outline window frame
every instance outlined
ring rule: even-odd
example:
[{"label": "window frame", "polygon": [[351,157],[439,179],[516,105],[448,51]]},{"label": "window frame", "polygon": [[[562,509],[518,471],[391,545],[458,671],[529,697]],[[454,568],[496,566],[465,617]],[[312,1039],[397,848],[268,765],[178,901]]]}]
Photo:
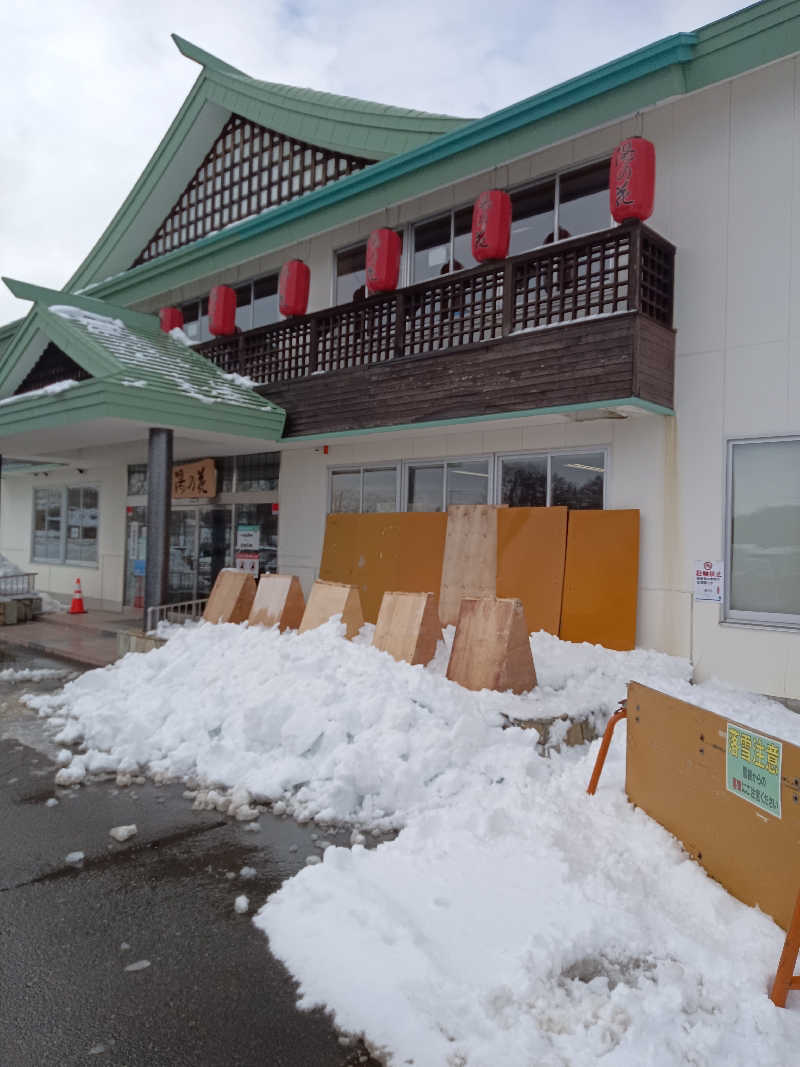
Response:
[{"label": "window frame", "polygon": [[[227,285],[235,291],[242,289],[248,285],[250,289],[250,297],[249,306],[250,310],[249,325],[240,328],[243,333],[255,328],[253,324],[254,314],[254,288],[257,283],[275,277],[277,288],[277,282],[279,275],[279,271],[270,271],[238,282],[230,282],[218,283]],[[180,302],[177,306],[184,315],[186,310],[190,305],[196,305],[198,312],[197,318],[190,321],[199,323],[202,319],[204,314],[202,308],[203,302],[208,300],[208,294]],[[192,345],[198,345],[214,339],[214,334],[206,338],[200,337],[196,339],[190,339]],[[283,321],[279,313],[274,323],[263,324],[262,328]]]},{"label": "window frame", "polygon": [[[101,508],[100,504],[101,494],[101,486],[94,482],[53,486],[35,485],[32,490],[31,505],[31,532],[29,558],[30,564],[76,567],[94,569],[99,568],[100,542],[99,534],[101,523],[100,518]],[[96,554],[97,558],[93,561],[79,560],[70,560],[66,559],[68,498],[69,491],[82,491],[87,489],[96,491],[98,516],[97,523]],[[60,521],[59,558],[43,558],[35,556],[36,512],[36,495],[38,491],[57,492],[61,495]]]},{"label": "window frame", "polygon": [[[377,462],[332,464],[327,466],[327,491],[326,514],[364,514],[363,508],[364,498],[364,475],[366,471],[391,470],[395,472],[395,484],[396,488],[395,499],[395,512],[400,512],[402,500],[401,489],[402,477],[401,473],[402,461],[375,461]],[[332,512],[333,492],[333,474],[343,474],[349,474],[358,473],[360,477],[359,488],[359,508],[357,512]]]},{"label": "window frame", "polygon": [[726,463],[723,524],[724,568],[724,591],[723,600],[720,606],[720,622],[738,626],[756,627],[764,629],[796,631],[800,629],[800,614],[777,613],[734,609],[730,605],[733,565],[733,450],[736,445],[751,444],[800,443],[800,435],[787,435],[763,436],[726,438]]},{"label": "window frame", "polygon": [[401,494],[402,511],[412,513],[408,507],[409,475],[411,468],[419,468],[443,466],[444,470],[442,493],[442,504],[441,513],[446,514],[448,509],[447,499],[448,491],[448,466],[452,464],[487,462],[487,504],[491,504],[494,496],[494,466],[492,453],[482,453],[459,456],[449,456],[418,458],[414,457],[402,461],[403,484]]}]

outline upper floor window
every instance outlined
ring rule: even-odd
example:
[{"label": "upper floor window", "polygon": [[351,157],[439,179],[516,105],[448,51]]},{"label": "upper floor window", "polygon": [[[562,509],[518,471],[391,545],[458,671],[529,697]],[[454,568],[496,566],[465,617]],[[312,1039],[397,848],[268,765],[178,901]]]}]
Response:
[{"label": "upper floor window", "polygon": [[366,242],[349,249],[338,253],[336,257],[335,300],[336,305],[350,302],[366,296]]},{"label": "upper floor window", "polygon": [[414,226],[413,280],[417,282],[432,279],[448,273],[478,265],[471,254],[472,207],[466,207]]},{"label": "upper floor window", "polygon": [[[280,320],[278,305],[278,275],[274,274],[259,278],[235,287],[237,305],[236,314],[236,327],[243,331],[270,324]],[[184,317],[184,331],[192,342],[199,343],[209,340],[212,336],[208,327],[208,297],[191,301],[181,306]]]}]

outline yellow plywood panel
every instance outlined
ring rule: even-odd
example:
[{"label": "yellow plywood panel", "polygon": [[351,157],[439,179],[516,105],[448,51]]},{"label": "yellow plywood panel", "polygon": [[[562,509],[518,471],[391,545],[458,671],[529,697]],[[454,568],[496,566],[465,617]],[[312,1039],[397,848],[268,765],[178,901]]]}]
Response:
[{"label": "yellow plywood panel", "polygon": [[466,598],[462,600],[447,672],[447,678],[471,690],[487,689],[523,693],[535,687],[537,683],[527,625],[521,601],[517,599],[499,599],[493,598]]},{"label": "yellow plywood panel", "polygon": [[528,625],[532,632],[542,629],[554,635],[559,635],[565,567],[568,510],[563,507],[537,508],[522,507],[497,509],[497,597],[517,597],[521,599]]},{"label": "yellow plywood panel", "polygon": [[[784,928],[788,928],[800,883],[800,748],[782,741],[781,793],[781,818],[768,814],[726,788],[726,718],[635,683],[630,683],[628,693],[626,789],[630,800],[681,840],[687,850],[724,888],[746,904],[759,907]],[[759,733],[758,728],[740,724]]]},{"label": "yellow plywood panel", "polygon": [[404,660],[412,664],[428,664],[434,657],[438,641],[442,638],[436,599],[432,593],[386,592],[383,598],[372,643],[375,648],[388,652],[398,661]]},{"label": "yellow plywood panel", "polygon": [[299,629],[301,633],[319,626],[326,622],[335,615],[340,615],[346,628],[346,639],[351,639],[359,632],[364,623],[363,615],[358,590],[355,586],[338,583],[316,580],[313,585]]},{"label": "yellow plywood panel", "polygon": [[635,647],[639,546],[639,510],[570,510],[568,523],[565,574],[560,633],[562,640],[598,643],[615,650],[629,650]]},{"label": "yellow plywood panel", "polygon": [[465,597],[494,597],[496,593],[498,534],[497,508],[483,505],[453,505],[448,510],[446,539],[439,602],[440,619],[444,625],[455,625],[458,620],[461,601]]},{"label": "yellow plywood panel", "polygon": [[358,587],[365,619],[373,624],[377,621],[382,599],[386,591],[424,592],[440,590],[447,516],[440,513],[384,513],[380,514],[336,514],[328,516],[319,577],[325,580],[350,584]]},{"label": "yellow plywood panel", "polygon": [[217,576],[206,606],[203,617],[207,621],[218,623],[222,622],[241,623],[248,619],[256,593],[256,585],[252,574],[232,569],[223,569]]},{"label": "yellow plywood panel", "polygon": [[250,625],[277,626],[281,632],[287,629],[298,629],[302,621],[305,608],[305,603],[301,585],[297,577],[289,575],[265,574],[260,578],[254,602],[248,620]]}]

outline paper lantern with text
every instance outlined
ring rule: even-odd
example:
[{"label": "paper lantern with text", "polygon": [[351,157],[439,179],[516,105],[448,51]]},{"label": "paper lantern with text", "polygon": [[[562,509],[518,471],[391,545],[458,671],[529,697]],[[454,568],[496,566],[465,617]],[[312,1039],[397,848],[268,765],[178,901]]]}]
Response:
[{"label": "paper lantern with text", "polygon": [[508,194],[502,190],[492,189],[481,193],[475,201],[472,223],[472,257],[479,262],[502,259],[507,256],[509,246],[512,209],[511,200]]},{"label": "paper lantern with text", "polygon": [[294,259],[283,264],[280,272],[278,287],[280,313],[285,316],[305,315],[307,309],[310,284],[310,269],[302,260]]},{"label": "paper lantern with text", "polygon": [[236,294],[232,288],[224,285],[219,285],[212,288],[209,297],[208,325],[210,333],[216,336],[225,336],[234,334],[236,330],[235,318],[236,314]]},{"label": "paper lantern with text", "polygon": [[162,331],[169,332],[175,328],[182,328],[184,324],[184,317],[181,309],[174,307],[166,307],[160,309],[159,313],[160,327]]},{"label": "paper lantern with text", "polygon": [[611,215],[617,223],[632,219],[644,221],[653,213],[655,185],[655,148],[652,142],[640,137],[632,137],[622,141],[613,154],[610,166],[609,186]]},{"label": "paper lantern with text", "polygon": [[402,242],[400,237],[394,230],[387,228],[378,228],[370,234],[366,249],[366,282],[368,290],[373,293],[393,291],[397,288],[402,250]]}]

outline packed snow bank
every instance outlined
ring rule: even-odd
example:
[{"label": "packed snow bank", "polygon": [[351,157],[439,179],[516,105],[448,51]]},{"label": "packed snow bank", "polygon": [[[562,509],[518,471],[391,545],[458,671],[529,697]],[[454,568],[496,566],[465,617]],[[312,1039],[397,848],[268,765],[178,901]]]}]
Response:
[{"label": "packed snow bank", "polygon": [[463,790],[504,780],[522,786],[539,768],[535,730],[501,729],[508,719],[528,720],[568,715],[606,719],[624,695],[628,678],[673,685],[688,676],[688,663],[652,652],[616,653],[590,646],[573,646],[544,633],[533,638],[540,686],[527,696],[468,691],[444,678],[447,655],[444,645],[429,669],[397,662],[364,642],[345,642],[341,622],[333,621],[303,635],[255,627],[204,624],[188,629],[176,629],[166,645],[145,655],[130,655],[108,668],[85,674],[56,694],[27,697],[27,702],[61,726],[55,738],[65,744],[81,742],[85,750],[60,772],[63,783],[80,781],[86,773],[143,769],[165,777],[197,777],[203,785],[246,788],[257,800],[283,801],[291,813],[303,819],[356,823],[385,829],[403,826],[411,815],[454,800]]},{"label": "packed snow bank", "polygon": [[[42,605],[42,611],[46,613],[55,612],[55,613],[67,611],[67,606],[47,593],[38,590],[35,595],[41,599]],[[24,572],[19,566],[13,563],[6,557],[0,553],[0,577],[10,577],[20,575],[29,572]],[[24,394],[28,396],[32,394]]]},{"label": "packed snow bank", "polygon": [[321,865],[305,869],[271,896],[253,921],[268,935],[271,948],[299,981],[302,1007],[327,1006],[342,1029],[364,1034],[373,1045],[390,1053],[392,1064],[413,1063],[415,1067],[513,1067],[604,1064],[616,1067],[672,1067],[683,1064],[749,1067],[755,1054],[761,1067],[789,1067],[800,1048],[800,1003],[783,1012],[766,997],[783,941],[783,932],[762,914],[737,902],[687,857],[673,837],[624,798],[624,726],[619,729],[598,795],[590,798],[585,792],[596,748],[578,762],[555,754],[535,779],[463,791],[455,803],[414,819],[396,839],[375,849],[330,847]]}]

